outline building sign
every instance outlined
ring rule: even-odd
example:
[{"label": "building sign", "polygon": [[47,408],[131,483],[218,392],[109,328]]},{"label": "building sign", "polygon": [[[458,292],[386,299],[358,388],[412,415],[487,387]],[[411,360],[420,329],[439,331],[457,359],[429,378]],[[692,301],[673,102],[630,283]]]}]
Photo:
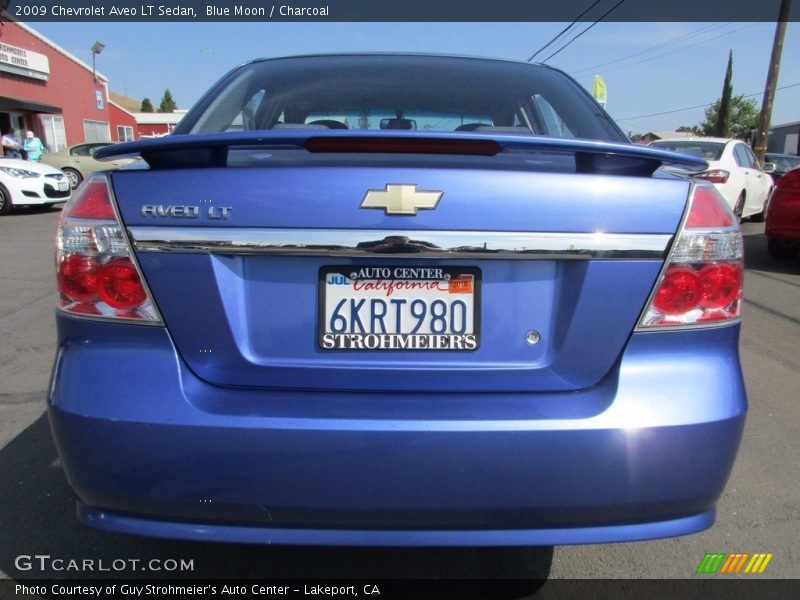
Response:
[{"label": "building sign", "polygon": [[48,57],[45,55],[0,42],[0,70],[22,76],[42,80],[47,80],[50,72],[49,61]]}]

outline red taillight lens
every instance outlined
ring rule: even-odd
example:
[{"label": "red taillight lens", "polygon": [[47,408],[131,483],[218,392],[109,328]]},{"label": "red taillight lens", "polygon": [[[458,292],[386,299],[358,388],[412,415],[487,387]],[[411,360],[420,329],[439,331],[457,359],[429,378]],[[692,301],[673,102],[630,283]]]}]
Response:
[{"label": "red taillight lens", "polygon": [[106,175],[95,175],[81,186],[63,209],[57,232],[57,254],[56,258],[58,286],[61,294],[59,309],[66,313],[108,319],[122,319],[154,323],[160,322],[160,318],[137,268],[129,243],[112,203],[110,183]]},{"label": "red taillight lens", "polygon": [[696,178],[699,178],[715,184],[725,184],[728,180],[730,174],[728,171],[720,169],[714,169],[695,175]]},{"label": "red taillight lens", "polygon": [[92,316],[101,316],[102,314],[95,304],[91,303],[82,303],[78,304],[71,305],[70,312],[83,315]]},{"label": "red taillight lens", "polygon": [[687,312],[696,308],[702,287],[700,280],[696,272],[685,266],[671,266],[664,276],[653,301],[654,307],[660,312],[667,315],[675,315]]},{"label": "red taillight lens", "polygon": [[57,274],[59,291],[71,300],[78,302],[87,302],[97,299],[97,285],[98,263],[95,257],[77,255],[69,255],[59,265]]},{"label": "red taillight lens", "polygon": [[668,326],[705,326],[733,320],[739,317],[742,288],[743,257],[742,253],[743,243],[737,220],[717,190],[708,183],[698,183],[693,186],[689,202],[689,211],[673,245],[667,264],[640,323],[641,328]]},{"label": "red taillight lens", "polygon": [[314,153],[334,153],[338,152],[359,153],[385,153],[448,154],[494,156],[502,150],[497,142],[489,140],[416,139],[400,137],[396,138],[362,137],[318,137],[309,139],[304,146],[307,151]]},{"label": "red taillight lens", "polygon": [[98,292],[101,299],[110,306],[117,309],[130,310],[137,308],[145,302],[147,296],[137,272],[130,260],[126,258],[119,258],[111,260],[102,266],[98,279]]},{"label": "red taillight lens", "polygon": [[740,264],[726,263],[706,264],[700,269],[698,276],[701,283],[701,292],[698,303],[700,307],[708,309],[721,309],[727,307],[739,298],[742,287],[742,273]]},{"label": "red taillight lens", "polygon": [[108,188],[105,180],[99,179],[92,179],[84,184],[76,193],[71,204],[68,217],[76,219],[109,220],[114,220],[115,216],[114,211],[109,198]]},{"label": "red taillight lens", "polygon": [[728,209],[720,204],[718,200],[718,195],[715,190],[707,187],[697,187],[695,190],[691,210],[686,221],[685,227],[690,229],[703,228],[710,228],[731,227],[734,223],[734,218]]}]

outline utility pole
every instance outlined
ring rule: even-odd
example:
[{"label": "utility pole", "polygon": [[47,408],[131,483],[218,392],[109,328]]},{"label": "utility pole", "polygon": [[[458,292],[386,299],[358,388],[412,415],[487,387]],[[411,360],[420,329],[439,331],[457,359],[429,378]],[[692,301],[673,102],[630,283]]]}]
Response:
[{"label": "utility pole", "polygon": [[791,0],[782,0],[777,23],[766,84],[759,121],[754,143],[754,151],[759,162],[763,163],[766,151],[774,99],[778,78],[783,44],[787,22],[791,6]]}]

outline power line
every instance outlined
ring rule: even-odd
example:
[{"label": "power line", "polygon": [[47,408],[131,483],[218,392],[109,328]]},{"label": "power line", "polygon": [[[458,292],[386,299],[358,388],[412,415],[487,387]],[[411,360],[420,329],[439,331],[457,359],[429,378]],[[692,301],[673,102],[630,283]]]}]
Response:
[{"label": "power line", "polygon": [[[574,75],[578,75],[589,72],[595,71],[599,68],[618,63],[662,48],[671,46],[683,41],[702,35],[745,20],[745,16],[755,16],[764,13],[771,8],[761,6],[759,7],[751,7],[737,14],[731,16],[738,21],[713,23],[699,29],[665,41],[654,46],[614,60],[577,70],[569,71]],[[739,31],[744,28],[735,29],[719,36],[702,41],[694,45],[699,45]],[[622,68],[640,63],[633,63],[630,65],[624,65],[617,68]],[[692,46],[685,46],[686,49],[694,46]]]},{"label": "power line", "polygon": [[614,60],[570,72],[574,75],[578,75],[583,73],[595,71],[599,68],[618,63],[634,57],[654,51],[660,48],[671,46],[680,41],[684,41],[693,37],[716,30],[731,24],[733,22],[722,22],[713,24],[675,38],[670,39],[657,45]]},{"label": "power line", "polygon": [[[691,110],[699,108],[704,108],[714,104],[711,101],[710,103],[677,109],[655,113],[625,118],[618,118],[617,121],[625,121],[658,116]],[[800,82],[776,88],[776,91],[800,86]],[[759,96],[764,94],[764,92],[758,92],[740,96],[746,98]]]},{"label": "power line", "polygon": [[604,70],[604,73],[606,73],[626,68],[667,56],[689,49],[696,46],[705,44],[712,41],[754,26],[760,23],[751,23],[714,37],[667,52],[655,56],[642,59],[634,62]]},{"label": "power line", "polygon": [[558,54],[569,46],[579,38],[586,33],[600,22],[604,20],[607,16],[622,4],[626,0],[620,0],[615,5],[585,29],[573,38],[558,50],[542,61],[543,64]]},{"label": "power line", "polygon": [[528,58],[527,62],[531,62],[535,57],[537,55],[552,44],[559,38],[567,32],[586,14],[598,4],[604,0],[597,0],[592,4],[579,15],[573,21],[546,44],[538,50]]},{"label": "power line", "polygon": [[664,46],[668,46],[693,36],[699,35],[707,30],[718,29],[730,23],[716,23],[711,26],[707,26],[695,31],[690,34],[685,34],[676,38],[672,38],[657,45],[614,60],[598,64],[571,72],[575,76],[587,72],[591,72],[605,66],[615,64],[626,60],[655,50]]}]

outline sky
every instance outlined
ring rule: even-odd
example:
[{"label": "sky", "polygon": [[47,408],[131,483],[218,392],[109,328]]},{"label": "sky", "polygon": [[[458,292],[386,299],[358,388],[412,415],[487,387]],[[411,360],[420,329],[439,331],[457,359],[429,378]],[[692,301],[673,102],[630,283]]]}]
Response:
[{"label": "sky", "polygon": [[[97,69],[109,79],[109,89],[139,100],[148,96],[156,107],[167,87],[180,108],[190,108],[215,81],[235,66],[255,58],[338,52],[392,51],[441,53],[500,58],[524,61],[559,33],[567,23],[141,23],[68,23],[42,22],[29,25],[86,63],[91,64],[91,46],[98,40],[107,46],[97,58]],[[651,131],[671,131],[682,125],[697,125],[704,119],[705,107],[720,96],[729,52],[733,50],[733,94],[753,95],[760,109],[776,23],[721,22],[633,23],[601,22],[546,62],[562,69],[590,91],[595,73],[604,77],[608,90],[607,110],[624,131],[639,135]],[[778,86],[774,104],[772,124],[800,121],[800,23],[794,21],[787,26]],[[560,48],[557,43],[535,57],[539,62]]]}]

